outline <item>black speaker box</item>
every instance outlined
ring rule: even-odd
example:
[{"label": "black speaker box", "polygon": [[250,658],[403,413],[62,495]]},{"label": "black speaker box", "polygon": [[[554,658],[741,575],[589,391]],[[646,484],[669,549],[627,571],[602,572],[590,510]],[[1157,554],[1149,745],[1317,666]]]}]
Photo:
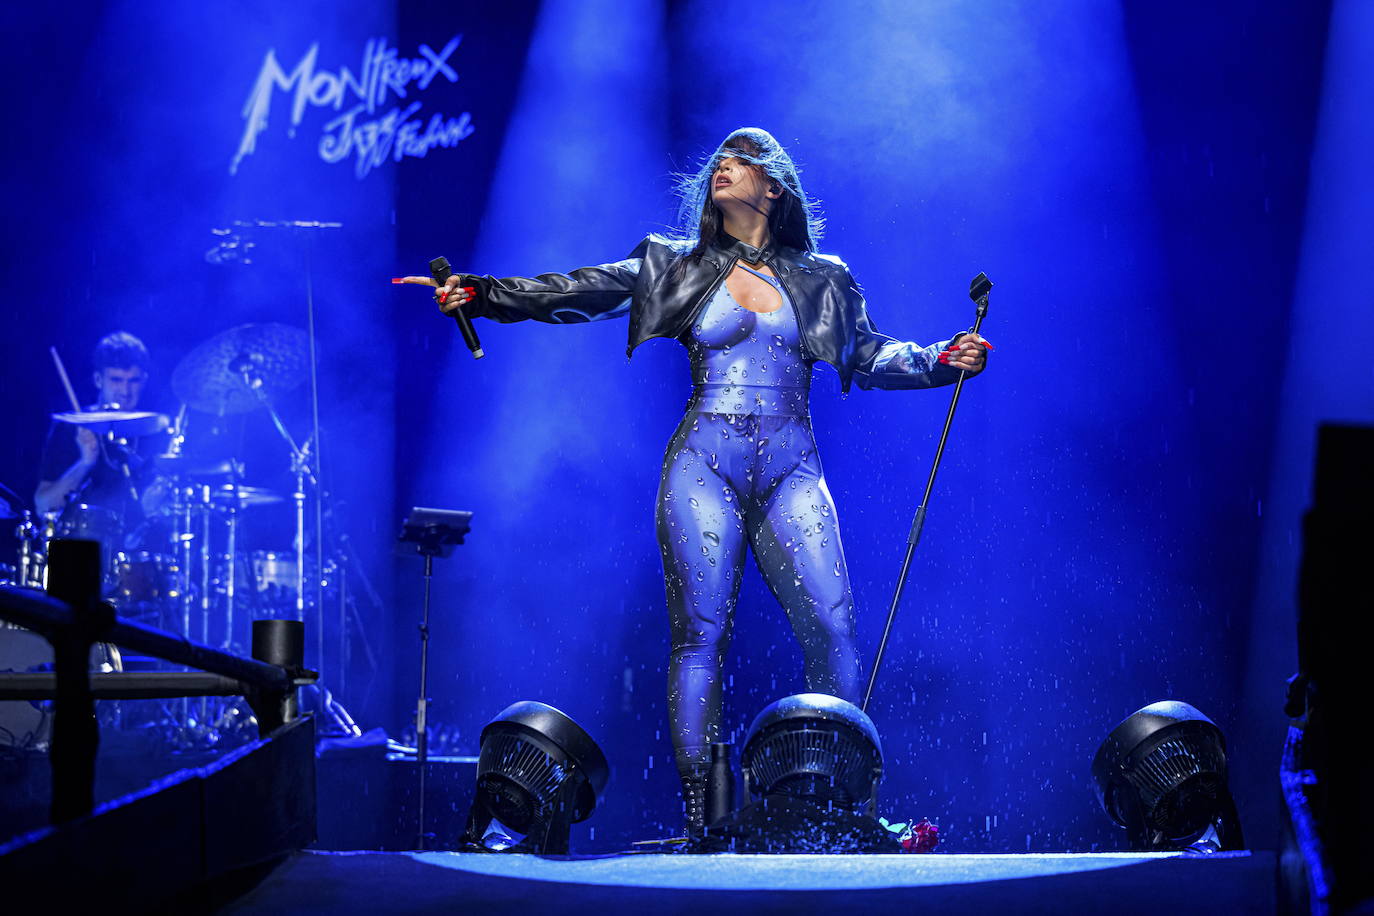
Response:
[{"label": "black speaker box", "polygon": [[[413,754],[392,751],[385,742],[364,744],[368,737],[349,741],[322,741],[317,751],[317,848],[329,850],[407,850],[418,848],[418,763]],[[477,757],[431,756],[427,763],[425,816],[426,850],[457,850],[475,790]]]}]

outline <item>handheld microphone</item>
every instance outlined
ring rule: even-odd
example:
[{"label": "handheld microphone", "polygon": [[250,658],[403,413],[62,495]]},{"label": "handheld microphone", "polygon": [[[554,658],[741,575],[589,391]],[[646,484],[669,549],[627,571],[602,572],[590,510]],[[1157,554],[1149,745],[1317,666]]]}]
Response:
[{"label": "handheld microphone", "polygon": [[[473,354],[474,358],[483,358],[484,352],[468,315],[459,307],[450,314],[456,320],[466,344]],[[430,262],[431,275],[441,289],[452,273],[449,262],[443,257],[439,257]]]}]

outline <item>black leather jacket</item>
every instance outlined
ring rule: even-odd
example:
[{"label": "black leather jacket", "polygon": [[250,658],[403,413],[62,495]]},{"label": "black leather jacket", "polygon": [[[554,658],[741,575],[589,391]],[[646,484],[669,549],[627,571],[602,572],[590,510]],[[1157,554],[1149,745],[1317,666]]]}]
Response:
[{"label": "black leather jacket", "polygon": [[863,295],[840,259],[770,244],[760,249],[733,238],[727,247],[709,247],[700,257],[687,257],[692,245],[650,234],[625,260],[561,273],[501,278],[465,275],[463,284],[477,287],[477,295],[465,308],[469,315],[504,322],[532,319],[552,323],[576,323],[630,315],[627,355],[646,340],[658,337],[679,338],[740,259],[765,263],[781,281],[797,313],[804,358],[827,361],[838,371],[845,392],[855,380],[861,388],[921,388],[952,384],[960,372],[938,362],[938,352],[950,343],[947,339],[923,348],[880,334],[869,320]]}]

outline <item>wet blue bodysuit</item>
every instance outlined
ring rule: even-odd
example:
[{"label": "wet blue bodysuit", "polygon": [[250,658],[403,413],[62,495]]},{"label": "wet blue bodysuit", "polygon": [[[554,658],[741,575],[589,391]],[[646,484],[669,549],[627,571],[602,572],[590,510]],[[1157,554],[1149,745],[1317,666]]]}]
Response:
[{"label": "wet blue bodysuit", "polygon": [[859,661],[854,635],[854,608],[833,505],[822,471],[808,413],[812,363],[803,360],[795,309],[776,278],[750,270],[778,290],[782,307],[764,314],[739,306],[723,283],[681,339],[690,353],[694,389],[684,417],[667,446],[658,495],[656,523],[665,574],[672,640],[669,673],[669,712],[678,767],[684,773],[707,762],[710,742],[721,740],[722,671],[748,543],[763,578],[784,609],[804,652],[806,689],[858,702]]}]

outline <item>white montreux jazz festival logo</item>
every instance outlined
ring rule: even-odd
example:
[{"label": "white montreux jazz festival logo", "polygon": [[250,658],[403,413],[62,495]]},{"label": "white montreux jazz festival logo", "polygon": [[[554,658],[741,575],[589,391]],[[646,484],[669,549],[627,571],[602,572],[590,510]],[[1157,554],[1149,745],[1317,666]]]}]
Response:
[{"label": "white montreux jazz festival logo", "polygon": [[[274,92],[294,93],[287,135],[293,139],[308,107],[331,108],[342,113],[325,124],[317,149],[323,161],[334,164],[356,155],[355,174],[360,179],[390,158],[398,162],[405,156],[423,157],[434,147],[452,148],[475,131],[468,111],[449,119],[438,113],[416,117],[423,103],[413,98],[428,88],[438,75],[455,84],[460,78],[448,61],[463,40],[456,34],[438,53],[426,44],[420,44],[415,58],[399,58],[397,48],[389,48],[385,38],[367,40],[358,76],[345,66],[336,72],[315,69],[320,45],[316,41],[288,74],[280,64],[273,49],[268,50],[242,113],[246,125],[239,148],[228,170],[234,174],[245,157],[255,152],[258,136],[267,128]],[[393,95],[401,102],[385,111]]]}]

